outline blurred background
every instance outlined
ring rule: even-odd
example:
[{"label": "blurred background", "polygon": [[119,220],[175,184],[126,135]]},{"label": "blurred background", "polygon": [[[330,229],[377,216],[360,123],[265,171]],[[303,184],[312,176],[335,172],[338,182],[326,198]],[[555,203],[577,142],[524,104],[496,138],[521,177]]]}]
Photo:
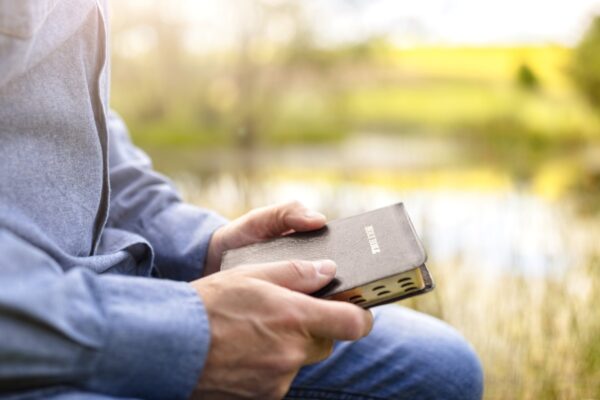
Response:
[{"label": "blurred background", "polygon": [[325,212],[332,219],[400,201],[404,202],[427,249],[437,291],[403,304],[437,316],[456,326],[475,346],[485,365],[487,399],[600,399],[600,17],[600,0],[423,0],[410,2],[393,0],[113,0],[112,5],[112,106],[125,117],[135,141],[153,157],[157,169],[171,176],[188,200],[234,218],[250,208],[294,198]]}]

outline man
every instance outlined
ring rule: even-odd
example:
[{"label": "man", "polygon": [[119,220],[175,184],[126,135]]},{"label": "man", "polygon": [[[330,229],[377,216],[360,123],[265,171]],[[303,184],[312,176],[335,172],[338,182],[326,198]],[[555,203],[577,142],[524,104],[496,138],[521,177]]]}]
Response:
[{"label": "man", "polygon": [[373,315],[351,304],[315,299],[306,295],[326,285],[336,273],[333,262],[282,261],[218,272],[221,251],[280,235],[291,230],[302,231],[323,227],[326,218],[295,203],[258,209],[229,224],[216,214],[183,203],[166,179],[152,171],[148,158],[131,144],[121,119],[109,110],[106,0],[0,0],[0,397],[74,399],[137,398],[150,399],[219,398],[362,399],[476,399],[481,396],[482,380],[479,362],[467,343],[445,323],[396,306],[381,307]]}]

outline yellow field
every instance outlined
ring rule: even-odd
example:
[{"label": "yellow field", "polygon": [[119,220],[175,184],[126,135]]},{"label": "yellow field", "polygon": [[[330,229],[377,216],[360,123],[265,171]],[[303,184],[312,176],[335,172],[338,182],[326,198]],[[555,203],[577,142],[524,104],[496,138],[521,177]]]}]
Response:
[{"label": "yellow field", "polygon": [[499,83],[513,82],[515,71],[520,65],[527,64],[537,73],[543,84],[556,89],[565,89],[570,88],[570,84],[565,74],[571,60],[572,49],[556,46],[544,46],[540,47],[425,47],[403,50],[390,50],[388,54],[392,63],[408,73],[454,79],[478,80]]}]

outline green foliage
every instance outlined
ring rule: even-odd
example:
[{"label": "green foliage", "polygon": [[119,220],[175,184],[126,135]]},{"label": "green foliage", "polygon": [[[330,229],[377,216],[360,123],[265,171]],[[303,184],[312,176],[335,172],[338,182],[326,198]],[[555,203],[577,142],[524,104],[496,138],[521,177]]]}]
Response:
[{"label": "green foliage", "polygon": [[576,48],[573,61],[572,74],[575,82],[583,95],[600,111],[600,17],[596,17],[592,23],[591,26],[581,42]]},{"label": "green foliage", "polygon": [[522,64],[518,69],[517,74],[517,84],[522,88],[526,90],[533,90],[537,89],[540,85],[539,79],[534,71],[530,66],[526,64]]}]

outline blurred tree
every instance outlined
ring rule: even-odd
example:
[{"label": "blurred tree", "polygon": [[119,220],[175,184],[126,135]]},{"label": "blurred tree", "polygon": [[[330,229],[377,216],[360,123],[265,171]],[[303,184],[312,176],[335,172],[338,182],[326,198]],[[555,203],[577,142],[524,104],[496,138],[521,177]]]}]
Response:
[{"label": "blurred tree", "polygon": [[[282,42],[275,46],[287,47],[302,41],[297,38],[305,35],[304,23],[300,4],[297,0],[283,0],[275,2],[263,0],[237,1],[238,23],[236,58],[233,73],[235,77],[236,87],[238,94],[237,103],[235,108],[236,120],[233,133],[238,145],[248,153],[252,152],[264,134],[269,117],[267,111],[273,108],[272,102],[278,98],[278,92],[286,89],[287,71],[275,71],[272,65],[262,59],[265,50],[273,44],[273,40]],[[270,28],[278,22],[284,21],[291,26],[292,34],[290,38],[284,39],[271,37],[272,33]],[[272,75],[279,75],[279,79],[274,79]]]},{"label": "blurred tree", "polygon": [[[128,92],[126,101],[117,104],[126,117],[133,120],[133,126],[153,124],[168,117],[179,106],[173,103],[173,99],[185,97],[190,87],[185,69],[185,51],[184,46],[185,26],[180,13],[164,13],[156,12],[160,7],[160,0],[151,0],[143,7],[135,7],[135,3],[124,2],[118,6],[118,12],[114,14],[112,21],[112,39],[115,49],[112,54],[113,80]],[[181,6],[181,2],[174,2],[170,6],[173,10]]]},{"label": "blurred tree", "polygon": [[571,70],[575,82],[584,96],[600,111],[600,15],[593,20],[589,29],[575,51],[574,58],[574,62]]},{"label": "blurred tree", "polygon": [[518,68],[516,79],[517,79],[517,84],[522,88],[526,90],[532,91],[538,89],[540,85],[540,83],[536,73],[534,71],[528,64],[524,63]]}]

